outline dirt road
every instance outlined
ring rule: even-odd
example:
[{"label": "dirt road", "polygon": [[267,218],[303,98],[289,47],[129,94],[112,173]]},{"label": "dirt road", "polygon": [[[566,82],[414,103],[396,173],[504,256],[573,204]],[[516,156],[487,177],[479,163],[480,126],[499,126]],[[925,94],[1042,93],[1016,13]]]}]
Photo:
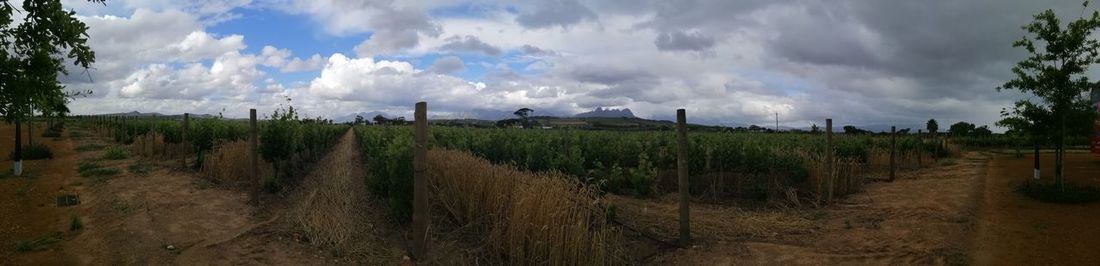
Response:
[{"label": "dirt road", "polygon": [[[902,173],[894,183],[876,182],[865,185],[865,192],[852,195],[821,211],[805,210],[794,215],[802,216],[815,226],[807,232],[779,232],[773,237],[748,237],[743,241],[729,242],[701,243],[691,249],[678,250],[656,257],[657,263],[669,263],[683,265],[930,265],[961,264],[968,260],[967,249],[976,211],[975,204],[980,197],[983,178],[990,156],[978,153],[970,153],[948,165]],[[700,220],[729,218],[717,213],[715,217],[699,217]]]},{"label": "dirt road", "polygon": [[[107,139],[96,137],[86,130],[69,128],[64,138],[46,141],[54,151],[56,157],[51,160],[29,161],[24,169],[28,177],[7,177],[0,179],[0,232],[0,265],[303,265],[331,264],[340,262],[324,250],[299,242],[294,230],[281,220],[279,206],[255,207],[247,205],[247,193],[211,186],[193,173],[174,170],[178,161],[159,162],[137,158],[118,160],[99,159],[102,147],[112,145]],[[119,174],[103,177],[80,177],[76,170],[78,163],[94,161],[105,168],[119,170]],[[54,201],[57,195],[72,194],[80,196],[81,204],[70,207],[57,207]],[[15,242],[30,241],[35,244],[32,251],[16,251]],[[7,140],[14,130],[8,127],[0,127],[0,139]],[[82,230],[69,230],[74,216],[82,221]],[[10,172],[10,160],[2,162],[4,171]],[[77,137],[69,139],[70,131],[75,131]]]},{"label": "dirt road", "polygon": [[[672,250],[654,257],[650,264],[705,265],[1077,265],[1095,265],[1100,263],[1100,253],[1094,251],[1100,244],[1100,231],[1094,226],[1100,218],[1100,203],[1080,205],[1060,205],[1037,202],[1014,191],[1020,183],[1031,176],[1031,157],[1017,159],[1009,155],[970,151],[961,158],[942,161],[936,166],[902,174],[894,183],[880,182],[867,184],[864,193],[855,194],[815,215],[812,210],[786,214],[786,218],[773,218],[769,221],[789,221],[804,218],[816,226],[807,232],[777,229],[774,237],[747,236],[740,241],[713,241],[722,237],[712,234],[701,237],[694,248]],[[1070,153],[1067,158],[1067,175],[1070,180],[1100,186],[1100,156],[1084,153]],[[714,206],[693,206],[693,224],[731,220],[760,214],[733,212],[717,212]],[[1053,154],[1042,154],[1043,163],[1049,170],[1053,164]],[[1043,178],[1050,181],[1054,171],[1046,170]],[[740,224],[750,227],[760,226],[749,221]]]},{"label": "dirt road", "polygon": [[[1015,186],[1032,177],[1033,157],[1016,158],[1008,156],[1002,156],[989,164],[986,188],[975,241],[974,262],[981,265],[1100,265],[1100,252],[1096,252],[1100,244],[1100,230],[1097,226],[1100,219],[1100,203],[1077,205],[1067,205],[1044,203],[1030,199],[1014,191]],[[1100,187],[1100,156],[1084,153],[1069,153],[1066,159],[1066,178],[1071,181]],[[1041,158],[1044,169],[1041,179],[1048,182],[1053,179],[1054,154],[1041,154]]]}]

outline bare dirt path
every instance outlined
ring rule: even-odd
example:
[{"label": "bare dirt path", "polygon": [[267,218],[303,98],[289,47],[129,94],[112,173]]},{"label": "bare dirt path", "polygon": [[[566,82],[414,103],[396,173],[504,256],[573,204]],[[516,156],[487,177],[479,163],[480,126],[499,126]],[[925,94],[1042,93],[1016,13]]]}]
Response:
[{"label": "bare dirt path", "polygon": [[[247,205],[247,193],[212,186],[192,172],[175,170],[179,161],[161,162],[136,158],[113,160],[99,159],[102,147],[112,145],[107,139],[94,136],[86,130],[67,128],[65,137],[48,143],[55,153],[55,159],[29,162],[25,170],[33,178],[0,178],[0,211],[5,219],[0,219],[0,265],[328,265],[354,262],[343,261],[328,251],[299,241],[301,235],[285,220],[286,204],[272,199],[267,206],[259,208]],[[118,175],[96,178],[79,176],[76,170],[78,163],[95,161],[105,168],[120,170]],[[77,194],[82,204],[71,207],[56,207],[53,199],[59,194]],[[22,240],[47,240],[36,243],[33,251],[20,252],[15,250],[15,242]],[[72,215],[81,217],[83,229],[73,231],[69,230]],[[10,159],[5,167],[0,167],[5,171],[10,171]],[[70,131],[76,131],[77,138],[69,138]],[[14,130],[0,127],[0,132],[6,133]],[[6,140],[11,136],[0,134],[0,140]]]},{"label": "bare dirt path", "polygon": [[[852,195],[823,211],[804,211],[800,214],[788,215],[810,215],[806,219],[816,227],[807,232],[786,232],[777,229],[775,237],[745,237],[742,241],[722,242],[702,242],[694,248],[676,250],[654,257],[651,264],[704,265],[942,265],[964,264],[968,262],[970,241],[974,227],[977,204],[981,198],[986,165],[992,157],[983,153],[971,152],[960,158],[948,161],[943,165],[900,174],[894,183],[878,182],[867,184],[865,192]],[[698,220],[729,219],[729,214],[714,213],[713,217],[699,216]]]},{"label": "bare dirt path", "polygon": [[[1019,184],[1032,177],[1033,158],[1029,155],[1022,158],[1004,155],[991,162],[975,241],[974,262],[980,265],[1100,265],[1100,252],[1096,252],[1100,244],[1100,230],[1097,226],[1100,219],[1100,203],[1077,205],[1068,205],[1044,203],[1030,199],[1014,190]],[[1100,156],[1086,153],[1068,153],[1066,160],[1066,178],[1071,181],[1100,187]],[[1054,155],[1047,153],[1040,156],[1044,170],[1041,179],[1047,182],[1053,179]]]}]

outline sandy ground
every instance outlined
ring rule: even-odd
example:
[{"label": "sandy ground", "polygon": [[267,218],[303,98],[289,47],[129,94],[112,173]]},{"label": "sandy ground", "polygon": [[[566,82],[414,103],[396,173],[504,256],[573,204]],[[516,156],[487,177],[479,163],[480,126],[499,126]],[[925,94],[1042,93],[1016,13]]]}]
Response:
[{"label": "sandy ground", "polygon": [[[734,208],[692,203],[693,226],[719,225],[725,230],[702,232],[693,227],[695,238],[693,248],[681,249],[636,240],[628,249],[647,256],[638,263],[654,265],[1011,265],[1095,265],[1100,263],[1100,253],[1094,251],[1100,244],[1100,232],[1094,226],[1100,218],[1100,203],[1081,205],[1059,205],[1036,202],[1015,191],[1016,186],[1031,176],[1031,157],[1018,159],[1008,155],[969,151],[962,158],[942,160],[937,166],[900,174],[898,181],[869,183],[864,192],[848,197],[837,204],[818,211],[804,209],[797,211],[745,211]],[[625,209],[640,209],[649,211],[622,211],[628,215],[621,220],[643,221],[633,225],[671,242],[675,237],[675,199],[667,197],[654,201],[614,198]],[[1072,153],[1067,156],[1067,175],[1069,179],[1100,186],[1100,156],[1084,153]],[[1053,154],[1042,154],[1043,166],[1053,168]],[[646,217],[663,216],[663,222],[656,221],[644,222]],[[1051,180],[1054,171],[1044,171],[1044,180]],[[746,230],[764,232],[746,235]]]},{"label": "sandy ground", "polygon": [[[1077,205],[1065,205],[1044,203],[1032,200],[1013,190],[1017,185],[1032,177],[1033,156],[1018,159],[1010,156],[1001,156],[989,164],[986,188],[974,248],[974,263],[983,265],[1100,265],[1100,229],[1096,226],[1100,220],[1100,203]],[[1069,153],[1066,162],[1066,176],[1068,180],[1100,187],[1100,156],[1083,153]],[[1053,180],[1054,154],[1041,154],[1042,180],[1048,182]]]},{"label": "sandy ground", "polygon": [[[103,166],[121,170],[121,174],[101,179],[81,177],[76,172],[78,162],[98,158],[101,151],[75,152],[74,147],[90,144],[109,144],[106,139],[94,137],[84,131],[85,137],[69,139],[70,131],[82,131],[71,127],[66,129],[66,138],[47,142],[55,152],[55,159],[27,162],[25,168],[26,177],[4,177],[0,181],[0,237],[0,265],[312,265],[340,263],[324,250],[299,242],[295,231],[279,219],[282,215],[281,206],[254,207],[247,205],[247,193],[212,187],[192,173],[171,169],[179,164],[175,161],[161,163],[134,158],[98,162]],[[17,252],[14,243],[19,240],[47,239],[32,252]],[[80,195],[81,204],[70,207],[55,206],[55,197],[62,194]],[[7,154],[14,129],[4,125],[0,130],[0,139],[5,141],[0,151]],[[69,231],[70,221],[73,215],[81,217],[83,230]],[[149,172],[139,173],[129,170],[132,165],[145,166]],[[10,171],[10,160],[2,162],[4,171]]]},{"label": "sandy ground", "polygon": [[[926,265],[962,264],[967,261],[968,236],[973,227],[973,218],[976,211],[974,203],[980,196],[982,179],[989,156],[977,153],[971,153],[949,165],[902,173],[894,183],[878,182],[866,184],[864,193],[855,194],[821,210],[806,209],[786,212],[765,211],[722,212],[709,210],[715,207],[693,203],[693,224],[727,222],[729,228],[767,228],[771,224],[785,222],[786,226],[765,229],[764,233],[722,236],[735,229],[711,232],[703,235],[697,234],[693,247],[688,249],[672,249],[654,256],[643,263],[655,265]],[[757,217],[763,215],[774,216],[770,219],[754,220],[739,217]]]}]

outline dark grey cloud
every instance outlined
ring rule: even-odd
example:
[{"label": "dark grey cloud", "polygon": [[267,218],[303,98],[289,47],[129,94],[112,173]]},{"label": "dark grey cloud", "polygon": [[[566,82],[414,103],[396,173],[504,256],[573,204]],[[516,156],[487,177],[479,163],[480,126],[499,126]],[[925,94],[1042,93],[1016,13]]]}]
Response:
[{"label": "dark grey cloud", "polygon": [[601,84],[606,85],[614,85],[633,82],[648,82],[657,80],[657,75],[641,69],[633,69],[621,68],[609,65],[583,65],[581,66],[573,67],[570,72],[565,74],[570,78],[577,81]]},{"label": "dark grey cloud", "polygon": [[555,56],[559,54],[556,51],[544,49],[535,46],[529,45],[524,45],[520,47],[520,50],[523,54],[533,56]]},{"label": "dark grey cloud", "polygon": [[465,67],[461,59],[455,56],[447,56],[435,60],[429,68],[428,71],[432,73],[445,74],[461,71],[465,69]]},{"label": "dark grey cloud", "polygon": [[699,33],[687,32],[677,30],[677,31],[666,32],[660,33],[654,42],[659,51],[701,51],[709,49],[713,47],[715,43],[714,38]]},{"label": "dark grey cloud", "polygon": [[584,5],[575,0],[548,0],[544,1],[540,1],[540,4],[530,11],[524,12],[516,18],[517,22],[526,27],[533,28],[543,28],[557,26],[566,27],[588,20],[593,20],[598,18],[597,14]]},{"label": "dark grey cloud", "polygon": [[457,52],[477,52],[493,56],[501,54],[501,49],[486,43],[474,36],[453,36],[446,39],[447,42],[439,48],[441,50]]}]

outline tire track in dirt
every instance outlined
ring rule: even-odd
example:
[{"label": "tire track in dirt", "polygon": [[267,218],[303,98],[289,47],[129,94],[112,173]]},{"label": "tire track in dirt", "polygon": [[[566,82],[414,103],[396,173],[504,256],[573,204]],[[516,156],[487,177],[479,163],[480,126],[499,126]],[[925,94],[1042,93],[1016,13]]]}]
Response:
[{"label": "tire track in dirt", "polygon": [[[351,262],[344,258],[333,258],[332,254],[299,241],[298,235],[280,218],[285,210],[286,200],[273,199],[260,208],[248,205],[246,192],[214,187],[194,172],[173,170],[179,165],[177,160],[161,161],[133,157],[121,160],[101,160],[99,151],[73,151],[74,147],[89,145],[116,145],[107,138],[97,137],[90,129],[75,127],[65,131],[79,131],[83,137],[68,139],[55,152],[63,159],[47,162],[64,175],[61,181],[35,180],[36,185],[49,186],[33,190],[51,194],[69,191],[79,195],[82,203],[64,211],[64,215],[46,211],[51,217],[27,215],[28,219],[47,221],[51,230],[67,230],[70,211],[83,219],[83,230],[66,233],[60,241],[41,250],[23,253],[0,259],[0,264],[33,265],[53,264],[86,265],[327,265]],[[104,167],[121,170],[119,174],[101,179],[76,176],[77,161],[96,160]],[[148,172],[132,171],[134,165],[144,165]],[[56,191],[58,182],[63,185],[65,191]],[[39,209],[54,209],[54,207],[40,204]],[[27,169],[38,172],[45,171],[36,167]],[[44,232],[33,232],[36,236],[49,232]]]},{"label": "tire track in dirt", "polygon": [[[867,184],[863,193],[854,194],[829,209],[827,218],[823,220],[823,230],[819,236],[806,236],[807,240],[794,248],[775,248],[774,244],[747,243],[749,250],[749,258],[763,259],[767,262],[790,264],[837,264],[904,265],[920,264],[925,265],[963,264],[967,262],[967,253],[978,204],[983,190],[986,165],[991,157],[985,154],[972,152],[959,159],[947,159],[943,162],[951,165],[935,167],[901,174],[894,183],[880,182]],[[769,257],[777,257],[779,252],[792,261],[765,259]]]},{"label": "tire track in dirt", "polygon": [[866,184],[863,192],[851,195],[826,208],[811,221],[818,227],[810,233],[782,235],[772,239],[752,239],[728,243],[704,244],[662,256],[662,261],[679,265],[954,265],[967,263],[975,217],[983,189],[986,167],[991,157],[984,153],[970,152],[960,158],[942,160],[938,166],[900,173],[896,182],[874,182]]}]

